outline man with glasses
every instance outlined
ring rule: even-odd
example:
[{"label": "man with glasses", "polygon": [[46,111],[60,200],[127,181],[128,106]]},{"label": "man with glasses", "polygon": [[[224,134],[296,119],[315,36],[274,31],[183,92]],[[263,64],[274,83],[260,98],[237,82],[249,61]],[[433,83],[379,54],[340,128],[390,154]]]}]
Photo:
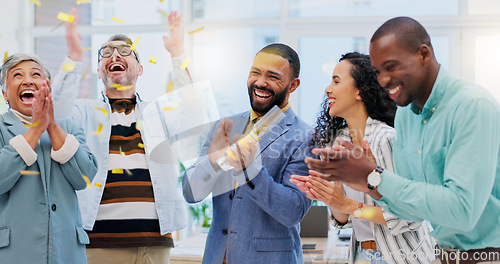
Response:
[{"label": "man with glasses", "polygon": [[[81,69],[82,47],[76,28],[77,19],[76,8],[71,12],[75,17],[74,23],[66,23],[66,38],[69,51],[69,56],[63,65],[70,63],[75,66],[73,71],[61,70],[53,85],[54,103],[59,117],[68,117],[83,127],[89,146],[99,162],[99,170],[87,189],[78,193],[84,228],[90,239],[87,249],[88,263],[124,264],[129,263],[169,263],[170,250],[173,246],[172,232],[186,226],[185,206],[177,186],[178,169],[175,165],[154,163],[144,148],[148,143],[150,131],[141,125],[142,114],[147,105],[136,92],[136,80],[144,73],[138,54],[129,38],[121,34],[112,36],[98,51],[98,76],[106,88],[97,99],[80,99],[75,101],[78,91]],[[174,84],[180,87],[191,83],[187,68],[180,68],[185,59],[183,43],[184,29],[181,15],[173,12],[169,15],[170,37],[164,37],[164,46],[172,56],[174,67]]]}]

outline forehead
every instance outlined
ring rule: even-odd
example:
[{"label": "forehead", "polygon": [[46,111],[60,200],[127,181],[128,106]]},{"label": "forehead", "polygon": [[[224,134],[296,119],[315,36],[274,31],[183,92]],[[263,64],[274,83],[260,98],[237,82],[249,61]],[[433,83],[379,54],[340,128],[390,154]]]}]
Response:
[{"label": "forehead", "polygon": [[125,41],[121,41],[117,40],[115,41],[111,41],[104,44],[103,45],[102,47],[109,46],[115,46],[128,45]]},{"label": "forehead", "polygon": [[350,71],[352,67],[352,64],[347,60],[342,60],[335,66],[333,74],[336,75],[338,75],[345,78],[347,76],[351,76]]},{"label": "forehead", "polygon": [[254,60],[253,65],[252,67],[258,69],[262,71],[271,71],[276,72],[282,74],[291,73],[291,71],[289,63],[286,59],[278,55],[261,52],[256,55],[256,56]]},{"label": "forehead", "polygon": [[9,72],[11,71],[20,70],[29,70],[33,69],[42,70],[42,67],[37,63],[33,61],[22,61],[10,69]]},{"label": "forehead", "polygon": [[395,34],[388,34],[370,43],[369,53],[372,64],[375,67],[379,66],[385,62],[389,60],[400,60],[400,56],[407,56],[408,51],[401,46]]}]

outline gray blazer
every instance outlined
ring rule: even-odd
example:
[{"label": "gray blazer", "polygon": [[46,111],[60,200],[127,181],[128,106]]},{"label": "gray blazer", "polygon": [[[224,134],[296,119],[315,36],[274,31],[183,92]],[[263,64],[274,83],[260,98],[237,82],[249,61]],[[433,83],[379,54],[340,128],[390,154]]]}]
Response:
[{"label": "gray blazer", "polygon": [[[64,264],[71,263],[75,264],[86,263],[85,244],[89,244],[89,239],[82,227],[77,198],[75,190],[85,189],[87,185],[82,175],[86,175],[91,182],[97,170],[97,163],[85,143],[85,137],[82,130],[67,120],[57,122],[66,132],[75,136],[81,145],[70,160],[63,164],[58,163],[51,158],[51,142],[46,131],[42,136],[35,150],[37,154],[37,161],[28,167],[17,151],[9,144],[9,140],[18,135],[24,134],[28,130],[10,111],[0,116],[0,263],[5,264],[18,264],[57,263]],[[20,175],[22,170],[36,171],[40,173],[32,175]]]},{"label": "gray blazer", "polygon": [[[304,161],[305,157],[310,156],[309,141],[311,132],[310,127],[301,120],[289,109],[285,114],[285,118],[277,125],[263,136],[259,144],[260,152],[252,164],[242,173],[214,171],[206,155],[219,122],[212,129],[205,144],[202,149],[200,158],[186,172],[183,177],[183,193],[187,202],[192,203],[201,201],[212,192],[213,206],[213,220],[207,239],[203,263],[208,264],[221,264],[226,253],[227,263],[259,263],[303,263],[302,251],[299,233],[299,224],[311,205],[311,201],[289,181],[291,174],[307,175],[308,169]],[[234,122],[232,133],[242,134],[249,120],[250,112],[246,112],[229,118]],[[233,190],[234,178],[239,181],[238,189]]]}]

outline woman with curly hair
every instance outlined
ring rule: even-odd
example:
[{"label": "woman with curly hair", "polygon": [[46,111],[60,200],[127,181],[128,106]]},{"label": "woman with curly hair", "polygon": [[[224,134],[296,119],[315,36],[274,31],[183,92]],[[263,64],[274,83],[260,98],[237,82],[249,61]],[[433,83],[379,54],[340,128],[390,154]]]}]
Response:
[{"label": "woman with curly hair", "polygon": [[[327,97],[322,105],[322,111],[319,115],[311,143],[311,147],[330,147],[337,144],[334,139],[341,139],[352,143],[366,149],[370,148],[377,164],[385,169],[393,171],[392,156],[392,142],[395,134],[394,121],[396,106],[387,93],[378,83],[368,55],[353,52],[343,55],[334,70],[331,83],[325,90]],[[330,182],[321,178],[319,173],[310,170],[311,175],[307,176],[292,175],[291,182],[297,185],[310,199],[322,201],[330,208],[332,223],[337,228],[353,227],[353,232],[350,243],[349,263],[361,262],[382,263],[430,263],[434,258],[433,249],[435,242],[429,235],[429,229],[427,224],[422,222],[411,222],[399,219],[377,206],[370,196],[337,182]]]}]

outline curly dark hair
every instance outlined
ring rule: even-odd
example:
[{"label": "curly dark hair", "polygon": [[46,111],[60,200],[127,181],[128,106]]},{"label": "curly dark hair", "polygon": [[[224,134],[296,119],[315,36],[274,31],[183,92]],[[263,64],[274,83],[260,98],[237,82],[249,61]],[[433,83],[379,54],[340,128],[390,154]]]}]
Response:
[{"label": "curly dark hair", "polygon": [[[381,121],[392,127],[394,126],[394,120],[396,109],[396,104],[389,96],[387,92],[379,84],[375,73],[372,68],[371,62],[369,56],[356,52],[350,52],[341,56],[340,61],[346,60],[352,64],[350,73],[354,80],[357,89],[360,90],[360,95],[368,113],[371,118]],[[344,118],[335,116],[333,117],[329,115],[329,109],[328,96],[326,96],[321,105],[322,109],[318,116],[312,139],[310,143],[310,148],[317,147],[326,147],[332,140],[338,136],[339,130],[347,126],[347,124]]]}]

